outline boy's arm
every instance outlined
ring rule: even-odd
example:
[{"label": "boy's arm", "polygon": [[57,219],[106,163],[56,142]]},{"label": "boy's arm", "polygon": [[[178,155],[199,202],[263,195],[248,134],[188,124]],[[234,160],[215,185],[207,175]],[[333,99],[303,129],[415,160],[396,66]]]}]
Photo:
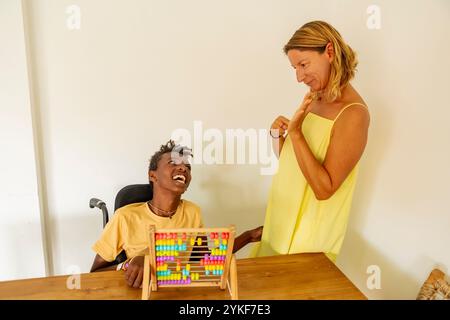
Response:
[{"label": "boy's arm", "polygon": [[250,230],[246,231],[240,235],[234,240],[233,253],[237,252],[239,250],[246,245],[251,242],[256,242],[261,241],[261,237],[263,229],[263,226]]},{"label": "boy's arm", "polygon": [[99,255],[97,254],[95,257],[93,264],[91,268],[90,272],[98,272],[103,271],[116,270],[117,266],[114,262],[109,262],[105,260]]}]

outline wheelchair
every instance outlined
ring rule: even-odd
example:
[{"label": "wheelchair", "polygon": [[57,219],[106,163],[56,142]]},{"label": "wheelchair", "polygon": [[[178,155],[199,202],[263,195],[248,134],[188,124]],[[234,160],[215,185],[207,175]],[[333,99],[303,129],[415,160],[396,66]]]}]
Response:
[{"label": "wheelchair", "polygon": [[[152,199],[153,193],[152,188],[150,184],[134,184],[123,187],[116,195],[115,200],[114,212],[118,209],[129,204],[142,202],[146,202]],[[89,202],[89,208],[97,208],[102,211],[103,219],[103,229],[109,221],[109,216],[107,207],[104,201],[96,198],[91,198]],[[128,258],[123,250],[116,258],[113,262],[113,264],[117,264],[121,263]]]}]

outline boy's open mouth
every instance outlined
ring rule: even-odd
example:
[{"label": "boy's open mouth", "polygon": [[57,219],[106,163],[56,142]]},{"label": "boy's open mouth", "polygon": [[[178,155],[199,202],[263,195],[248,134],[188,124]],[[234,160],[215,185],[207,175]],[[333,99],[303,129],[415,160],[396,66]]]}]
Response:
[{"label": "boy's open mouth", "polygon": [[179,183],[185,184],[186,182],[186,177],[183,175],[179,174],[174,176],[173,175],[173,180],[174,180]]}]

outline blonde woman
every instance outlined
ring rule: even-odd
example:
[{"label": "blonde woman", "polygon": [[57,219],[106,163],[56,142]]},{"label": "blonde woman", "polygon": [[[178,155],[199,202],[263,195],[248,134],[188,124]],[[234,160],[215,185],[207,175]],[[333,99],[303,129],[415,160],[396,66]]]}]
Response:
[{"label": "blonde woman", "polygon": [[348,46],[335,28],[323,21],[311,21],[297,30],[285,46],[284,51],[296,73],[297,81],[306,85],[310,90],[290,120],[283,116],[277,117],[272,124],[270,133],[273,139],[274,152],[279,156],[279,169],[273,180],[269,196],[264,227],[260,243],[254,248],[253,256],[261,256],[310,252],[324,252],[334,263],[341,248],[345,233],[358,171],[358,163],[366,146],[370,119],[368,110],[363,99],[349,82],[354,76],[357,63],[354,51]]}]

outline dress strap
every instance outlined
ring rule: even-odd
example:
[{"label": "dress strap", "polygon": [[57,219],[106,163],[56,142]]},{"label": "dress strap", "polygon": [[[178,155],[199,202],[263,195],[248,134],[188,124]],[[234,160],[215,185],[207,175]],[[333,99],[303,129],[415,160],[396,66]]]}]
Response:
[{"label": "dress strap", "polygon": [[337,121],[337,120],[342,113],[346,109],[351,106],[354,105],[359,105],[365,107],[367,110],[367,106],[366,106],[363,104],[355,102],[356,103],[352,103],[346,106],[342,109],[341,110],[338,114],[333,121],[333,122]]}]

